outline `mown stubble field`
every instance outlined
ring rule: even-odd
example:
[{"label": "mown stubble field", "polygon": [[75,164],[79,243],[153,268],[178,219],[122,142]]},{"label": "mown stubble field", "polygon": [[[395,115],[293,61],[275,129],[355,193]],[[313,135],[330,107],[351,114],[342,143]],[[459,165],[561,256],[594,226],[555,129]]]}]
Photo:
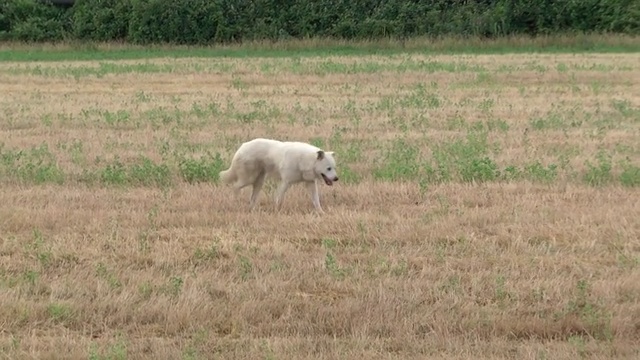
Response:
[{"label": "mown stubble field", "polygon": [[[165,59],[117,61],[0,63],[1,104],[0,153],[0,353],[3,358],[252,359],[507,359],[639,358],[640,347],[640,63],[638,54],[522,55],[412,55],[344,57]],[[336,152],[340,181],[332,187],[320,186],[325,216],[316,215],[304,187],[296,186],[287,193],[281,214],[273,211],[273,184],[267,184],[257,212],[247,213],[248,189],[238,198],[216,178],[241,143],[256,136],[307,141]]]}]

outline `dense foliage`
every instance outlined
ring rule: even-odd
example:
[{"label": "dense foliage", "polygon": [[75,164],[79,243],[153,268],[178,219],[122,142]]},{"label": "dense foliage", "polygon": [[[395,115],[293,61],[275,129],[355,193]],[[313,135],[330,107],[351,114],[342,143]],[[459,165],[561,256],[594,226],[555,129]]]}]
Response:
[{"label": "dense foliage", "polygon": [[100,41],[117,40],[135,43],[155,43],[206,44],[246,40],[317,37],[332,37],[346,39],[368,39],[384,37],[443,36],[449,35],[464,36],[496,37],[508,35],[532,35],[579,32],[584,33],[601,32],[635,34],[640,33],[640,1],[634,0],[362,0],[317,0],[313,1],[291,0],[186,0],[176,1],[154,0],[76,0],[74,6],[65,8],[53,6],[44,0],[3,0],[0,5],[0,39],[9,39],[31,41],[52,41],[64,39],[96,40]]}]

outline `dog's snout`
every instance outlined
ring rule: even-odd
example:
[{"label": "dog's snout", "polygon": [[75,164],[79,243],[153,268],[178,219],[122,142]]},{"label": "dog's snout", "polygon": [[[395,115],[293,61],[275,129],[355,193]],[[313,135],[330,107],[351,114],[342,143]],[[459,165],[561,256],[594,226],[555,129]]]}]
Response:
[{"label": "dog's snout", "polygon": [[334,177],[333,181],[338,181],[338,177]]}]

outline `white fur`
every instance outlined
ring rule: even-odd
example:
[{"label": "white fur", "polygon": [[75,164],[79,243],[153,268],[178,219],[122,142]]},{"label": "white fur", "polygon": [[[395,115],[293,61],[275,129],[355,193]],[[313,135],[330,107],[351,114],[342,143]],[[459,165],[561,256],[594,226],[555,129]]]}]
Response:
[{"label": "white fur", "polygon": [[242,144],[234,155],[229,169],[220,172],[220,178],[223,183],[233,185],[236,194],[244,187],[252,185],[253,189],[250,200],[250,211],[254,208],[266,176],[269,176],[280,181],[275,197],[276,208],[280,210],[285,193],[291,185],[301,182],[305,183],[315,208],[320,213],[324,212],[320,204],[317,183],[316,179],[321,179],[328,185],[332,185],[338,178],[335,166],[334,153],[323,150],[310,144],[299,142],[285,142],[269,139],[258,138]]}]

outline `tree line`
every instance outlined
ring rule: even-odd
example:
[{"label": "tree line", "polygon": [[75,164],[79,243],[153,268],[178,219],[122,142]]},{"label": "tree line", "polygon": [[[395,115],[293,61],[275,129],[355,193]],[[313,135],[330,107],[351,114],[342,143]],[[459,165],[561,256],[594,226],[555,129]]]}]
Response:
[{"label": "tree line", "polygon": [[177,1],[157,0],[76,0],[72,7],[58,7],[45,0],[2,0],[0,7],[0,40],[35,41],[82,40],[101,41],[122,41],[139,44],[166,43],[200,45],[258,40],[275,40],[293,38],[329,37],[340,39],[363,39],[458,36],[493,38],[514,35],[541,35],[575,33],[616,33],[636,35],[640,33],[640,1],[636,0],[341,0],[184,0]]}]

